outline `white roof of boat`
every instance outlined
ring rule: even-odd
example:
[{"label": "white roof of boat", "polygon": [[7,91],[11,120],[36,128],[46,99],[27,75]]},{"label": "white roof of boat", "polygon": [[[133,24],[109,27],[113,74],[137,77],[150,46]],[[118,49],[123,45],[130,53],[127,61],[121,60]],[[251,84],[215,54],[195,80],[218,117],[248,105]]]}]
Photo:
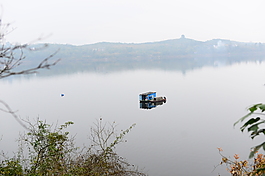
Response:
[{"label": "white roof of boat", "polygon": [[140,94],[141,95],[147,95],[152,94],[157,92],[151,91],[149,92],[148,92]]}]

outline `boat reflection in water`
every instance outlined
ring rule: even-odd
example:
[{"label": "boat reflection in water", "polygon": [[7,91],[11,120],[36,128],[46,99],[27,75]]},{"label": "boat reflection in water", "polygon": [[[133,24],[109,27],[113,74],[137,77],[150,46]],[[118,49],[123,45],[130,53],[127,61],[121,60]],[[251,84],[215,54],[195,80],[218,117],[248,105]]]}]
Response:
[{"label": "boat reflection in water", "polygon": [[150,109],[154,108],[159,105],[163,105],[163,103],[166,103],[166,97],[156,97],[156,92],[151,91],[149,92],[143,93],[139,95],[140,107],[140,108],[145,109]]},{"label": "boat reflection in water", "polygon": [[161,102],[140,102],[140,108],[143,109],[150,109],[155,108],[160,105],[162,105],[167,102],[165,101]]}]

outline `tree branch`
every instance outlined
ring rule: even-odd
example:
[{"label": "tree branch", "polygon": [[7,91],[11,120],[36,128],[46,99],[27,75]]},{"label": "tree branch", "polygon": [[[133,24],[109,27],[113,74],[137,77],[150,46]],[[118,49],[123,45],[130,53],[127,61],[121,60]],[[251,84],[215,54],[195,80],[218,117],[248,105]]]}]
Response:
[{"label": "tree branch", "polygon": [[27,126],[23,123],[22,122],[18,117],[15,112],[16,111],[14,111],[10,108],[8,104],[1,100],[0,99],[0,103],[4,105],[6,109],[4,109],[0,108],[1,111],[11,114],[20,125],[27,130],[30,131],[29,127],[28,129]]}]

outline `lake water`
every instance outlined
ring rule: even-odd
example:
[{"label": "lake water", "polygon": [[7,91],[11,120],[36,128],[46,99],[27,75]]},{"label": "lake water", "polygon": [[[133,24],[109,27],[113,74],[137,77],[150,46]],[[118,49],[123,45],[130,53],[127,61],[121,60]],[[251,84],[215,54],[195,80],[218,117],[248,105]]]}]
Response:
[{"label": "lake water", "polygon": [[[184,72],[161,70],[134,70],[109,73],[80,73],[49,77],[39,77],[8,79],[4,79],[0,81],[1,93],[1,100],[5,101],[23,119],[36,119],[34,118],[46,119],[48,123],[56,123],[61,124],[67,121],[72,121],[76,124],[68,128],[72,133],[76,134],[77,146],[87,142],[90,132],[90,128],[97,119],[102,118],[104,122],[116,122],[118,130],[127,128],[136,122],[136,125],[130,133],[125,137],[128,142],[121,144],[117,149],[119,154],[125,157],[129,162],[138,166],[151,176],[186,176],[197,175],[201,176],[222,175],[228,175],[225,166],[217,167],[214,171],[214,166],[218,165],[221,160],[217,147],[222,147],[225,155],[232,157],[235,153],[246,159],[251,147],[261,142],[257,140],[250,140],[247,133],[240,133],[239,126],[233,127],[233,123],[247,113],[246,108],[254,103],[265,102],[265,63],[240,63],[228,66],[218,67],[205,67]],[[0,143],[1,149],[11,154],[16,148],[15,140],[18,136],[19,131],[24,131],[22,127],[8,114],[0,112],[1,118],[0,129],[1,139]],[[140,109],[138,95],[147,91],[156,91],[158,96],[167,96],[167,103],[152,109]],[[61,96],[62,92],[65,96]]]}]

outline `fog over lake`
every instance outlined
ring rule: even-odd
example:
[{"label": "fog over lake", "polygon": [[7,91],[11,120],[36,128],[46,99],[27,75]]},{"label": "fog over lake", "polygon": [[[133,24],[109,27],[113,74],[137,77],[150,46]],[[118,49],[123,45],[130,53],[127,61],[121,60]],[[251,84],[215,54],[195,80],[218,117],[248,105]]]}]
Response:
[{"label": "fog over lake", "polygon": [[[5,101],[13,110],[18,110],[17,115],[23,119],[34,119],[38,117],[50,123],[61,124],[67,121],[73,121],[75,125],[68,127],[72,134],[76,136],[76,142],[79,147],[89,142],[90,128],[100,117],[105,122],[116,122],[117,130],[126,129],[136,122],[136,125],[125,138],[128,142],[119,145],[117,149],[118,154],[126,158],[129,162],[138,166],[151,176],[186,176],[197,175],[201,176],[222,175],[229,175],[224,165],[213,169],[221,162],[221,157],[218,153],[217,147],[223,148],[225,156],[232,156],[237,153],[243,159],[247,159],[251,147],[259,143],[259,139],[253,141],[249,139],[248,134],[240,132],[239,126],[233,127],[234,122],[247,113],[246,108],[255,103],[265,102],[265,62],[244,62],[220,67],[207,66],[183,72],[163,69],[141,69],[117,71],[109,73],[87,72],[80,72],[44,77],[37,76],[2,79],[0,83],[1,91],[1,100]],[[0,111],[2,124],[0,122],[1,149],[11,155],[17,147],[15,140],[24,130],[11,115]],[[167,103],[151,109],[141,109],[139,103],[139,94],[147,91],[156,91],[158,96],[167,96]]]}]

